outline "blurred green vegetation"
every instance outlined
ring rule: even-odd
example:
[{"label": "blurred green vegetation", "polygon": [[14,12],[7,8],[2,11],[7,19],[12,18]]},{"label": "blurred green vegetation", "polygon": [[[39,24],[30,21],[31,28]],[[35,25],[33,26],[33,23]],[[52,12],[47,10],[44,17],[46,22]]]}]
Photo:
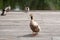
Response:
[{"label": "blurred green vegetation", "polygon": [[0,0],[0,9],[3,8],[3,0]]},{"label": "blurred green vegetation", "polygon": [[0,0],[0,9],[4,8],[8,5],[12,5],[11,6],[13,10],[17,4],[20,8],[20,9],[24,10],[25,6],[29,6],[31,10],[60,10],[60,0]]}]

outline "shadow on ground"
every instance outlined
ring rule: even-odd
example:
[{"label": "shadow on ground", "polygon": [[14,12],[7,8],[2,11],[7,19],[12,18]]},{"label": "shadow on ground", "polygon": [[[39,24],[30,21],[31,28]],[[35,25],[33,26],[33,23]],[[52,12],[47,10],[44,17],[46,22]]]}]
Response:
[{"label": "shadow on ground", "polygon": [[18,36],[17,37],[17,38],[24,37],[33,37],[32,34],[26,34],[28,35]]}]

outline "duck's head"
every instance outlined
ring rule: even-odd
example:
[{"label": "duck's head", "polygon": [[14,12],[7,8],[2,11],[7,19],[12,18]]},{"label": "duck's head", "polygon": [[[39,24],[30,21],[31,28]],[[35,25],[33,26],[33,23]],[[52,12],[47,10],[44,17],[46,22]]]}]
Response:
[{"label": "duck's head", "polygon": [[30,14],[31,20],[33,19],[33,14]]}]

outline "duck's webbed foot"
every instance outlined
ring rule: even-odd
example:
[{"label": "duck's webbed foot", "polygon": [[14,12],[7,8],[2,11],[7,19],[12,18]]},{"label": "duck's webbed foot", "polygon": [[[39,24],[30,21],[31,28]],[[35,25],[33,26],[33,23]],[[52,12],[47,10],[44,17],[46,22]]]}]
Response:
[{"label": "duck's webbed foot", "polygon": [[38,35],[38,32],[34,32],[33,31],[32,36],[34,36]]}]

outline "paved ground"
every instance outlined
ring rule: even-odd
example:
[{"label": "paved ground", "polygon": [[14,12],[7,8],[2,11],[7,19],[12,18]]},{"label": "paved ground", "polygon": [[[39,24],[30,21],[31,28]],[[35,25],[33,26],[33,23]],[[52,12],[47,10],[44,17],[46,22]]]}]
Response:
[{"label": "paved ground", "polygon": [[[0,16],[0,40],[60,40],[60,12],[58,11],[32,11],[28,13],[22,12],[8,12],[6,16]],[[32,13],[34,16],[35,21],[37,21],[41,28],[41,32],[38,33],[40,34],[34,37],[31,36],[32,31],[31,31],[29,26],[30,18],[29,14]],[[1,11],[0,13],[1,15]]]}]

